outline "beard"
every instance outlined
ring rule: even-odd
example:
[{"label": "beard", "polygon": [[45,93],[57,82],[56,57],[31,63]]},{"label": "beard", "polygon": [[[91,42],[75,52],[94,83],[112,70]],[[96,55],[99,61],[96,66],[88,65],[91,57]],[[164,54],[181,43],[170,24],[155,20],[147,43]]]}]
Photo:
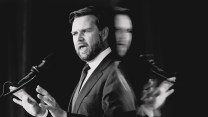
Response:
[{"label": "beard", "polygon": [[88,44],[88,46],[83,49],[85,50],[80,50],[80,48],[77,52],[78,55],[82,61],[90,61],[94,59],[104,48],[104,44],[100,41],[98,41],[98,42],[90,46]]}]

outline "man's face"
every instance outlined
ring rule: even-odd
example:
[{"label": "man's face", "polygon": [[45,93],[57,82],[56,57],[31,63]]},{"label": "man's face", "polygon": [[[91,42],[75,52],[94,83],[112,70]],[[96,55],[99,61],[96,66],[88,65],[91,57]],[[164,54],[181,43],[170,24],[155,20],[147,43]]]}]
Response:
[{"label": "man's face", "polygon": [[100,53],[102,45],[101,47],[102,42],[103,43],[99,35],[99,30],[96,24],[96,17],[92,15],[86,15],[84,16],[78,17],[74,19],[74,21],[72,25],[72,31],[71,31],[73,38],[73,40],[75,48],[76,51],[81,60],[85,61],[89,61],[93,59]]},{"label": "man's face", "polygon": [[115,17],[115,29],[116,29],[115,33],[116,41],[116,45],[117,51],[119,56],[121,57],[125,56],[131,44],[132,38],[132,23],[130,18],[129,17],[129,16],[121,14],[117,14]]}]

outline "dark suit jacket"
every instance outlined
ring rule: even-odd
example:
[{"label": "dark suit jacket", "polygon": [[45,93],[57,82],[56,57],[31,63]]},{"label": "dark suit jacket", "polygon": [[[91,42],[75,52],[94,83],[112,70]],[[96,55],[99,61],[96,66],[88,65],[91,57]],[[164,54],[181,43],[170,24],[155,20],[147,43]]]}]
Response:
[{"label": "dark suit jacket", "polygon": [[72,96],[69,105],[68,112],[67,116],[78,116],[99,117],[112,117],[119,116],[123,115],[124,112],[134,112],[136,107],[135,106],[135,98],[134,94],[124,78],[120,73],[111,54],[108,54],[104,59],[98,66],[92,74],[82,89],[75,103],[74,110],[75,111],[71,112],[72,98],[74,94]]},{"label": "dark suit jacket", "polygon": [[148,83],[149,78],[153,78],[151,77],[150,76],[150,69],[149,65],[146,60],[140,59],[140,58],[136,56],[133,56],[129,57],[129,56],[125,58],[119,63],[118,67],[121,72],[124,76],[129,84],[132,88],[134,92],[137,99],[137,104],[138,106],[142,104],[143,102],[140,100],[142,96],[142,93],[144,89],[144,85]]}]

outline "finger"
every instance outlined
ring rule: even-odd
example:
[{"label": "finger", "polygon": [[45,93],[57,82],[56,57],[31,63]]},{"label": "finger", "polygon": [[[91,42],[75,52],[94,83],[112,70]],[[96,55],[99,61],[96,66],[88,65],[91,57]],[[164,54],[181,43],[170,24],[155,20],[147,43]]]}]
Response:
[{"label": "finger", "polygon": [[53,102],[52,101],[49,97],[40,95],[41,94],[37,94],[37,96],[40,100],[49,105]]},{"label": "finger", "polygon": [[155,89],[155,87],[150,87],[147,89],[143,90],[143,94],[147,94],[152,93]]},{"label": "finger", "polygon": [[14,93],[13,94],[13,95],[22,100],[22,96],[24,95],[20,89],[19,91],[18,91]]},{"label": "finger", "polygon": [[47,91],[38,85],[36,89],[37,92],[43,95],[50,95]]},{"label": "finger", "polygon": [[41,108],[45,108],[46,109],[51,110],[51,106],[47,105],[43,103],[39,103],[39,105]]},{"label": "finger", "polygon": [[[9,87],[10,91],[14,91],[14,90],[18,88],[15,88],[17,87],[11,86]],[[18,92],[14,93],[13,94],[13,95],[20,99],[20,95],[19,97]]]},{"label": "finger", "polygon": [[144,92],[142,97],[141,100],[143,100],[150,97],[157,97],[155,96],[159,95],[160,91],[154,88],[153,87],[152,91],[148,91]]},{"label": "finger", "polygon": [[170,78],[166,79],[171,82],[176,82],[176,77],[172,77]]},{"label": "finger", "polygon": [[167,97],[173,93],[174,91],[174,89],[169,90],[166,94],[167,94],[166,97]]},{"label": "finger", "polygon": [[[20,90],[14,93],[13,94],[13,95],[22,100],[22,96],[25,96],[23,95],[28,96],[30,97],[29,93],[28,95],[27,93],[28,92],[26,92],[22,89],[20,89]],[[18,88],[11,86],[9,87],[10,91],[12,91]]]},{"label": "finger", "polygon": [[173,85],[173,83],[167,81],[163,81],[158,88],[163,91],[163,90],[166,91],[172,87]]},{"label": "finger", "polygon": [[17,87],[11,86],[9,87],[10,91],[12,91],[18,88],[15,88]]},{"label": "finger", "polygon": [[160,95],[161,93],[161,91],[157,88],[156,87],[154,91],[153,91],[151,96],[154,97],[156,97]]},{"label": "finger", "polygon": [[38,93],[37,97],[46,104],[50,106],[52,106],[52,102],[53,103],[51,98],[47,96],[43,96],[39,94]]},{"label": "finger", "polygon": [[153,86],[155,81],[153,79],[149,79],[147,83],[146,85],[145,83],[144,89],[147,90],[151,87]]},{"label": "finger", "polygon": [[149,90],[144,90],[142,94],[141,100],[142,98],[142,100],[148,96],[151,92],[147,91]]},{"label": "finger", "polygon": [[13,101],[17,104],[21,106],[22,106],[22,101],[15,98],[13,98]]},{"label": "finger", "polygon": [[154,102],[155,98],[153,97],[147,97],[149,98],[145,98],[143,101],[146,103],[150,103]]}]

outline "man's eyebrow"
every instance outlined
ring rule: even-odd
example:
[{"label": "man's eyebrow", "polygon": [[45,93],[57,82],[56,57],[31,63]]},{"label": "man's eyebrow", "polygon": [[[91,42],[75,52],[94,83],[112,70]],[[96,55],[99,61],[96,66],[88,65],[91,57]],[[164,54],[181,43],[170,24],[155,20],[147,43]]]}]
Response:
[{"label": "man's eyebrow", "polygon": [[91,27],[87,27],[85,28],[81,29],[83,30],[88,30],[93,28]]},{"label": "man's eyebrow", "polygon": [[[81,29],[80,31],[92,30],[92,28],[90,27],[86,27],[88,28]],[[71,33],[75,33],[79,31],[71,31]]]},{"label": "man's eyebrow", "polygon": [[72,33],[70,34],[74,33],[78,31],[71,31],[70,33]]}]

